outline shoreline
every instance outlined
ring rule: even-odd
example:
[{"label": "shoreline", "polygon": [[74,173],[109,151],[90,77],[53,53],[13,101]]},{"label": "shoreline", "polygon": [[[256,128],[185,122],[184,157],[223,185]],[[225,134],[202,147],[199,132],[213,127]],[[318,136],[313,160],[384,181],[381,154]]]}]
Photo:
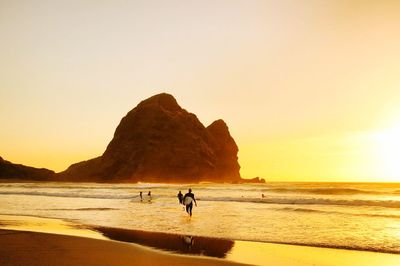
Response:
[{"label": "shoreline", "polygon": [[[96,254],[87,253],[87,247],[101,249],[101,255],[106,254],[112,258],[127,263],[118,264],[118,261],[107,262],[118,265],[128,265],[128,261],[134,259],[130,254],[135,254],[141,258],[140,265],[167,265],[171,262],[175,265],[240,265],[240,263],[255,265],[327,265],[331,266],[346,265],[352,266],[359,265],[400,265],[400,255],[397,254],[306,246],[234,240],[193,236],[185,236],[174,234],[106,227],[99,227],[80,224],[75,224],[59,219],[41,218],[30,216],[0,215],[0,265],[38,265],[57,259],[54,247],[58,247],[57,250],[65,250],[71,257],[61,257],[65,264],[72,264],[71,258],[79,257],[82,264],[91,265],[99,265],[99,261],[95,260]],[[42,258],[36,258],[37,245],[40,245]],[[37,260],[38,264],[28,262],[31,255]],[[140,255],[141,250],[146,250],[145,255]]]},{"label": "shoreline", "polygon": [[[54,230],[45,230],[43,227],[38,230],[30,227],[26,230],[19,226],[13,227],[6,227],[6,229],[11,228],[11,230],[39,232],[76,236],[80,236],[98,239],[105,239],[139,244],[139,245],[151,247],[162,250],[176,252],[176,248],[168,248],[165,244],[161,243],[155,245],[145,241],[142,242],[128,236],[132,234],[141,235],[146,235],[166,240],[168,238],[181,238],[186,236],[178,233],[170,233],[159,231],[148,231],[137,229],[132,229],[85,224],[77,224],[70,220],[58,218],[53,218],[37,215],[11,214],[0,214],[0,231],[2,228],[2,218],[7,217],[15,217],[15,220],[36,220],[49,221],[53,220],[57,226],[64,224],[63,232],[54,232]],[[357,248],[353,248],[346,246],[336,246],[312,244],[272,241],[260,241],[248,239],[233,239],[221,237],[215,237],[192,234],[188,237],[191,237],[208,241],[235,242],[255,243],[259,245],[269,244],[291,246],[316,248],[340,250],[354,251],[357,252],[370,252],[374,253],[396,255],[400,256],[400,251],[399,253],[373,248],[367,249]],[[65,226],[74,228],[77,230],[71,230],[71,228],[65,232]],[[46,226],[50,225],[46,222]],[[197,254],[195,253],[187,253],[190,254]]]}]

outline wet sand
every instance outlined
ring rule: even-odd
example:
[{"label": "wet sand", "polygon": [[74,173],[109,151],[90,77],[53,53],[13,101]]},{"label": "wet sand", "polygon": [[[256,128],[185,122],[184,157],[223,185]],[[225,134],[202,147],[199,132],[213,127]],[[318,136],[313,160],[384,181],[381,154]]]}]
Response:
[{"label": "wet sand", "polygon": [[195,257],[171,254],[155,250],[134,244],[105,240],[94,239],[74,236],[60,235],[44,233],[9,230],[0,230],[0,265],[103,265],[197,265],[240,265],[239,263],[235,263],[220,259],[215,259],[199,256]]},{"label": "wet sand", "polygon": [[24,216],[0,215],[0,265],[240,265],[240,263],[255,265],[281,265],[285,266],[294,265],[306,266],[317,265],[333,266],[346,265],[351,266],[364,265],[381,266],[379,265],[391,266],[400,265],[400,255],[374,252],[291,245],[242,241],[195,236],[190,236],[116,228],[85,226],[62,220]]}]

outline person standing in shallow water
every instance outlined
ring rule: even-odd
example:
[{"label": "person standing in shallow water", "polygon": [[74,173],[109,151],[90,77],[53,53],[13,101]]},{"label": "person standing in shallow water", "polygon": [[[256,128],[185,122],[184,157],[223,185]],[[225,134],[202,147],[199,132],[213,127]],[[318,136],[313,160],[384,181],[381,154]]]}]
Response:
[{"label": "person standing in shallow water", "polygon": [[[182,201],[183,203],[186,207],[186,211],[190,216],[191,218],[192,214],[193,202],[194,202],[197,208],[197,203],[194,194],[193,194],[191,189],[189,187],[188,193],[185,194]],[[190,199],[186,200],[187,198],[191,198]],[[185,203],[188,202],[187,204]]]},{"label": "person standing in shallow water", "polygon": [[183,195],[180,190],[179,193],[177,195],[179,202],[179,204],[183,204]]}]

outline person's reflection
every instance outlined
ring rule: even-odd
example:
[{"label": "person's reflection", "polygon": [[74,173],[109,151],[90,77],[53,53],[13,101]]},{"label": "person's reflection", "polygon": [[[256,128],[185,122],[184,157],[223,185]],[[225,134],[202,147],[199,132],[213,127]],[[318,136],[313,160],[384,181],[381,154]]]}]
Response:
[{"label": "person's reflection", "polygon": [[192,236],[182,236],[182,240],[187,249],[190,250],[192,247],[194,243],[194,237]]}]

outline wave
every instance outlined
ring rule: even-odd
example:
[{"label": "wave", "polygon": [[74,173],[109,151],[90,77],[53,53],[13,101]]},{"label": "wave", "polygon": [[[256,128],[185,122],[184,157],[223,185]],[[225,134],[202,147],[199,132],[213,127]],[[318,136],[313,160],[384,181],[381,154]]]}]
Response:
[{"label": "wave", "polygon": [[375,207],[396,208],[400,208],[400,201],[390,200],[351,200],[337,199],[315,198],[274,198],[270,197],[266,198],[249,198],[239,197],[241,198],[233,197],[212,197],[208,198],[200,198],[197,200],[208,201],[212,201],[235,202],[252,203],[269,204],[276,204],[299,205],[329,205],[352,206],[364,206]]},{"label": "wave", "polygon": [[[391,194],[394,192],[387,192],[372,190],[366,190],[351,188],[274,188],[272,189],[264,189],[264,192],[281,193],[289,193],[310,194],[332,195],[346,195],[367,194]],[[400,190],[399,193],[400,195]]]},{"label": "wave", "polygon": [[[77,198],[100,199],[119,199],[140,200],[138,193],[132,194],[122,194],[124,195],[119,194],[117,195],[112,193],[103,194],[99,193],[95,194],[92,192],[82,193],[82,191],[58,192],[50,192],[28,191],[30,192],[22,191],[0,191],[0,195],[11,195],[34,196],[54,197],[71,198]],[[153,194],[150,199],[145,193],[143,196],[143,201],[148,200],[152,200],[160,198],[160,195],[154,196]]]},{"label": "wave", "polygon": [[[364,206],[375,207],[396,208],[400,208],[400,201],[396,200],[374,200],[352,199],[315,198],[285,197],[271,197],[269,196],[265,198],[241,197],[204,197],[198,198],[198,200],[207,201],[234,202],[268,204],[304,205],[328,205],[351,206]],[[0,191],[0,195],[17,195],[36,196],[55,197],[78,198],[107,199],[128,199],[132,200],[140,198],[137,194],[121,193],[117,194],[112,192],[106,193],[99,191],[97,193],[93,193],[93,191],[81,192],[83,191],[53,192],[31,191]],[[151,199],[156,199],[153,195]],[[147,199],[146,195],[143,199]]]},{"label": "wave", "polygon": [[101,207],[97,208],[71,208],[73,209],[68,208],[52,209],[42,209],[44,210],[48,210],[65,211],[99,211],[116,210],[120,210],[117,208],[112,208]]},{"label": "wave", "polygon": [[10,191],[0,191],[0,195],[17,195],[38,196],[56,197],[77,198],[83,198],[104,199],[133,199],[139,196],[135,195],[122,195],[102,194],[79,194],[78,192],[74,193],[73,192],[69,193],[45,192],[34,192],[36,191],[28,192],[22,192],[16,191],[18,192]]},{"label": "wave", "polygon": [[11,184],[0,184],[0,188],[4,188],[8,189],[12,188],[21,189],[19,188],[28,189],[39,189],[37,188],[44,189],[76,189],[101,190],[105,190],[103,189],[112,190],[138,190],[159,189],[163,189],[167,188],[166,186],[154,185],[146,185],[142,184],[136,185],[127,185],[117,186],[108,184],[104,185],[95,186],[91,185],[78,185],[74,184],[68,185],[47,185],[49,184],[42,185],[38,185],[34,183],[32,184],[22,184],[24,185],[18,184],[19,185]]},{"label": "wave", "polygon": [[353,216],[359,216],[372,217],[391,218],[400,218],[400,215],[390,214],[378,214],[372,213],[374,214],[362,213],[352,213],[348,212],[328,211],[320,210],[301,208],[295,208],[288,207],[284,208],[277,208],[273,210],[280,211],[290,211],[308,213],[312,213],[331,214],[335,214]]},{"label": "wave", "polygon": [[209,184],[191,185],[186,184],[182,185],[170,184],[146,183],[128,184],[106,184],[84,183],[77,184],[73,183],[46,183],[42,184],[32,183],[6,183],[0,184],[0,188],[9,189],[66,189],[73,190],[75,189],[92,191],[101,190],[134,191],[154,189],[160,189],[183,190],[190,187],[195,187],[196,191],[213,191],[221,193],[228,192],[241,192],[250,193],[257,192],[265,194],[274,194],[329,195],[392,195],[396,196],[400,195],[399,185],[388,187],[378,187],[374,186],[368,187],[352,187],[348,184],[334,185],[310,184],[307,186],[299,184],[274,186],[269,184],[244,184],[231,185],[215,184],[211,186]]},{"label": "wave", "polygon": [[251,192],[278,194],[296,194],[327,195],[400,195],[400,191],[392,188],[376,188],[372,187],[369,189],[354,188],[340,187],[295,187],[268,187],[265,185],[232,185],[224,187],[222,186],[206,187],[196,187],[196,191],[214,191],[223,193],[228,191],[231,192]]}]

